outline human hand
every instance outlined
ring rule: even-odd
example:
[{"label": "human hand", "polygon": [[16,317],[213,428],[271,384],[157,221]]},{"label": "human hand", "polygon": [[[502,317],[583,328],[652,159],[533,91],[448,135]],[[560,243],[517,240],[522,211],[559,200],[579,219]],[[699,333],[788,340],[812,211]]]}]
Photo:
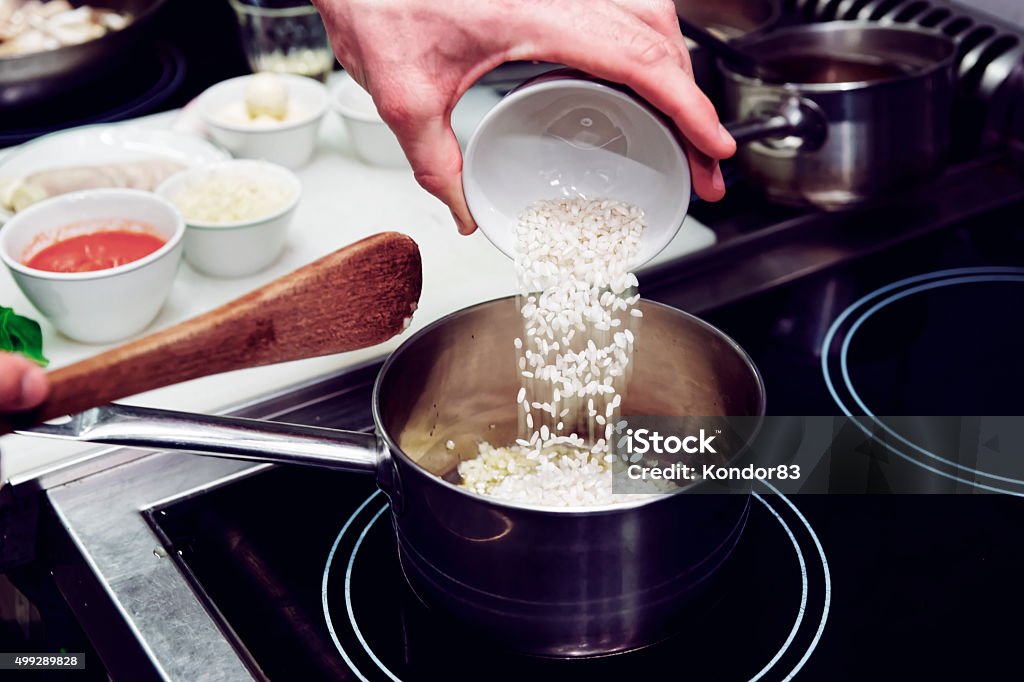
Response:
[{"label": "human hand", "polygon": [[735,153],[735,142],[721,125],[713,105],[694,83],[691,65],[671,0],[445,0],[312,0],[323,16],[336,56],[350,74],[373,95],[380,115],[396,134],[421,186],[447,204],[462,234],[476,230],[462,190],[462,155],[450,123],[451,112],[463,93],[486,72],[507,61],[536,60],[563,64],[629,87],[672,119],[686,140],[694,189],[700,197],[713,202],[724,196],[725,188],[718,161]]},{"label": "human hand", "polygon": [[48,394],[49,387],[45,373],[31,361],[19,355],[0,352],[0,413],[21,411],[33,408],[42,402]]}]

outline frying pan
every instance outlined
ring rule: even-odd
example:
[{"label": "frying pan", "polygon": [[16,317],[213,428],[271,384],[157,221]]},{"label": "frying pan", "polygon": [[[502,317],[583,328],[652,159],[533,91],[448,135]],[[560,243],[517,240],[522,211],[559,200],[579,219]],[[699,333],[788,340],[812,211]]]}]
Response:
[{"label": "frying pan", "polygon": [[[321,466],[373,475],[388,497],[403,574],[416,594],[431,607],[453,615],[506,646],[526,653],[556,657],[592,656],[637,648],[666,637],[686,614],[685,603],[700,592],[731,553],[746,523],[750,497],[744,494],[654,496],[606,506],[557,508],[533,507],[474,494],[453,484],[460,459],[474,456],[480,440],[501,446],[515,440],[518,421],[517,393],[520,381],[512,339],[522,333],[522,317],[512,296],[453,312],[407,339],[384,363],[373,391],[374,433],[363,433],[112,405],[88,410],[64,422],[44,424],[21,432],[102,443],[180,450],[263,461]],[[700,319],[663,305],[641,300],[642,319],[632,373],[624,391],[623,415],[734,415],[760,417],[765,410],[764,384],[748,356],[729,338]],[[87,375],[117,376],[117,387],[132,381],[131,391],[145,390],[154,380],[125,369],[121,357],[160,373],[160,385],[175,381],[173,366],[190,367],[189,376],[223,365],[217,357],[231,347],[231,304],[220,312],[215,344],[193,326],[188,353],[180,350],[182,336],[170,330],[180,348],[172,362],[140,362],[139,354],[160,357],[159,345],[143,341],[131,353],[94,358],[84,370],[68,366],[56,384],[78,387],[56,393],[82,409],[89,398]],[[279,333],[260,335],[260,362],[272,357]],[[381,281],[387,261],[381,260],[374,281]],[[401,282],[409,273],[393,272],[391,282]],[[295,359],[294,342],[280,352]],[[251,322],[237,335],[251,337]],[[272,303],[260,293],[260,309]],[[51,404],[42,417],[60,412]],[[340,318],[350,311],[334,306]],[[245,360],[239,355],[228,366]]]},{"label": "frying pan", "polygon": [[[72,83],[80,83],[84,78],[98,74],[105,63],[119,56],[123,58],[127,52],[143,34],[149,21],[167,0],[90,0],[87,4],[131,14],[133,19],[126,27],[118,31],[109,32],[100,38],[75,45],[14,57],[0,58],[0,105],[18,105],[41,99]],[[77,6],[83,2],[71,2]]]}]

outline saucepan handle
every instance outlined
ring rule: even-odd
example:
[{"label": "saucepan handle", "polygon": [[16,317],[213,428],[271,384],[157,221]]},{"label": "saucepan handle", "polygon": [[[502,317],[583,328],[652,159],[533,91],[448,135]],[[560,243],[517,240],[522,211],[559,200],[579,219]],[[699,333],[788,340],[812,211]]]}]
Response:
[{"label": "saucepan handle", "polygon": [[183,451],[235,459],[312,466],[356,472],[375,473],[386,453],[386,446],[375,433],[352,432],[316,427],[233,417],[213,416],[112,404],[78,413],[63,421],[56,420],[16,431],[24,435],[37,435],[91,443]]},{"label": "saucepan handle", "polygon": [[725,126],[738,145],[771,137],[785,136],[793,134],[794,128],[790,120],[781,114],[770,116],[755,116]]},{"label": "saucepan handle", "polygon": [[752,109],[749,118],[726,125],[727,129],[739,145],[774,138],[796,137],[799,149],[803,151],[812,151],[820,148],[825,143],[828,133],[827,121],[819,107],[811,100],[793,94],[761,101]]}]

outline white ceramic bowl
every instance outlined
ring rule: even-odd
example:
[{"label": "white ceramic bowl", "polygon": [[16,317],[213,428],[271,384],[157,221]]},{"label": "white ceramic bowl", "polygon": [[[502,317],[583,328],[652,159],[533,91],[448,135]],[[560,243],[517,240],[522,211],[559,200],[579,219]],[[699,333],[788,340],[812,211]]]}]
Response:
[{"label": "white ceramic bowl", "polygon": [[308,162],[314,153],[320,124],[327,109],[328,95],[326,87],[320,82],[310,78],[287,74],[277,74],[286,85],[290,103],[302,113],[294,119],[278,123],[261,124],[239,123],[225,117],[225,108],[244,103],[246,89],[253,75],[241,76],[215,84],[201,94],[197,102],[199,114],[213,139],[238,157],[265,160],[291,168],[300,168]]},{"label": "white ceramic bowl", "polygon": [[[72,339],[87,343],[111,343],[139,333],[154,320],[168,295],[180,262],[185,225],[180,213],[171,203],[149,192],[127,189],[98,189],[57,196],[34,205],[12,217],[0,231],[0,257],[9,269],[16,283],[31,302],[57,329]],[[146,257],[118,267],[84,273],[57,273],[30,268],[22,263],[40,250],[60,239],[94,231],[95,227],[73,227],[77,224],[104,219],[132,219],[146,223],[167,243]]]},{"label": "white ceramic bowl", "polygon": [[372,165],[390,168],[409,168],[409,164],[395,135],[380,117],[372,98],[359,84],[345,73],[338,78],[338,82],[331,90],[330,102],[332,108],[344,122],[352,148],[363,161]]},{"label": "white ceramic bowl", "polygon": [[265,161],[245,160],[232,160],[184,171],[169,178],[157,188],[156,193],[177,206],[181,193],[191,186],[204,184],[217,177],[254,178],[279,184],[292,195],[287,203],[265,215],[242,221],[212,223],[185,218],[187,227],[184,240],[185,258],[197,271],[216,277],[241,277],[260,271],[275,261],[281,252],[285,243],[288,229],[301,196],[301,182],[294,173],[283,167]]},{"label": "white ceramic bowl", "polygon": [[[371,96],[346,73],[340,73],[335,84],[331,88],[330,103],[333,110],[341,119],[346,128],[351,145],[357,156],[366,163],[384,168],[409,169],[409,163],[395,135],[380,117]],[[502,99],[491,87],[473,87],[465,93],[452,111],[451,123],[458,140],[463,147],[467,144],[482,117]]]},{"label": "white ceramic bowl", "polygon": [[471,139],[464,156],[463,184],[470,211],[486,237],[506,255],[513,256],[515,230],[519,214],[530,204],[538,200],[575,197],[615,199],[637,205],[645,212],[647,226],[642,235],[640,251],[632,266],[636,268],[654,258],[677,233],[688,211],[691,181],[687,158],[679,139],[660,114],[628,92],[611,85],[557,71],[535,79],[514,90],[484,116]]}]

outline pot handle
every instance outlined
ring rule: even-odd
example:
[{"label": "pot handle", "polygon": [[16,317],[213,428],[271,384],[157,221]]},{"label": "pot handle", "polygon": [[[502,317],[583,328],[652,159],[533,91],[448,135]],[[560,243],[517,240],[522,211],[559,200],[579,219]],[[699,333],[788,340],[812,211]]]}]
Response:
[{"label": "pot handle", "polygon": [[213,416],[112,404],[87,410],[68,418],[17,430],[22,435],[38,435],[83,442],[184,451],[233,459],[312,466],[355,472],[376,474],[387,453],[386,444],[374,433],[352,432],[316,427],[233,417]]},{"label": "pot handle", "polygon": [[828,127],[824,114],[814,102],[793,94],[777,99],[766,100],[755,106],[750,117],[725,126],[738,145],[772,138],[799,137],[798,148],[803,151],[813,151],[819,149],[827,141]]}]

